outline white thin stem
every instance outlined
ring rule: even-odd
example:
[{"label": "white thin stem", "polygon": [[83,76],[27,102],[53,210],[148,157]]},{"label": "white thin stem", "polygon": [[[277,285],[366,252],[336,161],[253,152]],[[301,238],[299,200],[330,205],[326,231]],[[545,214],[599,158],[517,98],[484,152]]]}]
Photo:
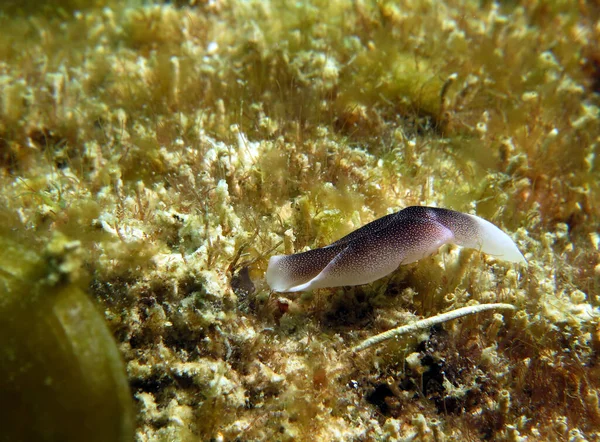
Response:
[{"label": "white thin stem", "polygon": [[412,333],[419,330],[427,329],[435,325],[439,324],[465,316],[470,315],[489,310],[516,310],[516,307],[510,304],[500,303],[492,303],[469,306],[460,308],[428,318],[422,319],[412,323],[395,328],[366,339],[356,346],[351,349],[351,353],[355,353],[361,351],[385,341],[405,334]]}]

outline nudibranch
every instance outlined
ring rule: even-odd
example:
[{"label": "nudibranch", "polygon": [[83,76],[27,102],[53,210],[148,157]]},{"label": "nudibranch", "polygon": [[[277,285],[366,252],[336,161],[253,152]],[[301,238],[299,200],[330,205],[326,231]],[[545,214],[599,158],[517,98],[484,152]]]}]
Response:
[{"label": "nudibranch", "polygon": [[367,284],[388,275],[401,265],[414,262],[432,254],[445,244],[452,243],[463,247],[472,248],[509,262],[526,263],[525,259],[511,238],[494,224],[477,216],[441,208],[417,206],[412,206],[371,222],[327,246],[296,254],[271,256],[265,277],[272,290],[279,292],[293,292],[321,288]]}]

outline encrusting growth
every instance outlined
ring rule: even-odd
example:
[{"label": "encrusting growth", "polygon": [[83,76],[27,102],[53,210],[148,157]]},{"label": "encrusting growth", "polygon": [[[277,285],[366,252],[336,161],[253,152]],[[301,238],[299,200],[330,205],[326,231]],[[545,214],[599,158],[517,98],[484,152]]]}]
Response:
[{"label": "encrusting growth", "polygon": [[267,281],[272,290],[280,292],[291,292],[328,287],[361,285],[372,282],[389,274],[401,265],[417,261],[434,253],[442,245],[450,243],[469,248],[474,248],[507,261],[525,264],[525,259],[509,236],[493,224],[477,216],[441,208],[412,206],[400,211],[380,218],[362,227],[328,246],[292,255],[271,256],[266,274]]}]

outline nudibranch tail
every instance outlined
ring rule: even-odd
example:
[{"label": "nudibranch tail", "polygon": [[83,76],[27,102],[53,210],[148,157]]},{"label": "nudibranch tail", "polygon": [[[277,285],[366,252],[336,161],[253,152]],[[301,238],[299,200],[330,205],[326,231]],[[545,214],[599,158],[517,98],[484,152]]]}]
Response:
[{"label": "nudibranch tail", "polygon": [[499,258],[506,261],[525,264],[526,260],[512,239],[504,232],[495,225],[488,221],[475,215],[468,215],[476,222],[478,229],[478,241],[473,245],[462,245],[466,247],[476,248],[485,253]]},{"label": "nudibranch tail", "polygon": [[509,236],[493,224],[479,217],[445,209],[413,206],[374,221],[360,228],[328,246],[292,255],[280,255],[271,257],[266,274],[267,282],[273,291],[300,291],[318,288],[365,284],[376,280],[392,272],[400,265],[416,261],[432,254],[443,244],[453,243],[465,247],[473,248],[511,262],[525,263],[525,259]]}]

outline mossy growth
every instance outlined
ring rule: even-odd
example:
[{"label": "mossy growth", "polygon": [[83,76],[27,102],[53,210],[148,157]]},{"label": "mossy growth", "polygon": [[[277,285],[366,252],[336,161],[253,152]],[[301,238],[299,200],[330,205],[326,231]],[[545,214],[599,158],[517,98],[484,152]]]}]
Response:
[{"label": "mossy growth", "polygon": [[[235,1],[63,3],[61,12],[23,3],[23,14],[5,9],[0,16],[0,203],[0,213],[18,217],[14,229],[42,242],[61,237],[78,242],[77,267],[91,277],[86,289],[100,304],[125,360],[137,407],[139,440],[193,439],[423,439],[500,440],[598,437],[598,290],[600,286],[598,176],[600,28],[597,7],[574,2],[445,2]],[[368,286],[314,291],[295,297],[270,292],[263,278],[269,255],[317,248],[380,216],[413,204],[446,207],[483,216],[510,232],[529,262],[517,269],[479,253],[450,247]],[[520,309],[514,316],[489,313],[455,322],[349,358],[347,350],[363,339],[403,323],[473,303],[510,302]],[[15,233],[16,245],[24,255],[33,246]]]}]

